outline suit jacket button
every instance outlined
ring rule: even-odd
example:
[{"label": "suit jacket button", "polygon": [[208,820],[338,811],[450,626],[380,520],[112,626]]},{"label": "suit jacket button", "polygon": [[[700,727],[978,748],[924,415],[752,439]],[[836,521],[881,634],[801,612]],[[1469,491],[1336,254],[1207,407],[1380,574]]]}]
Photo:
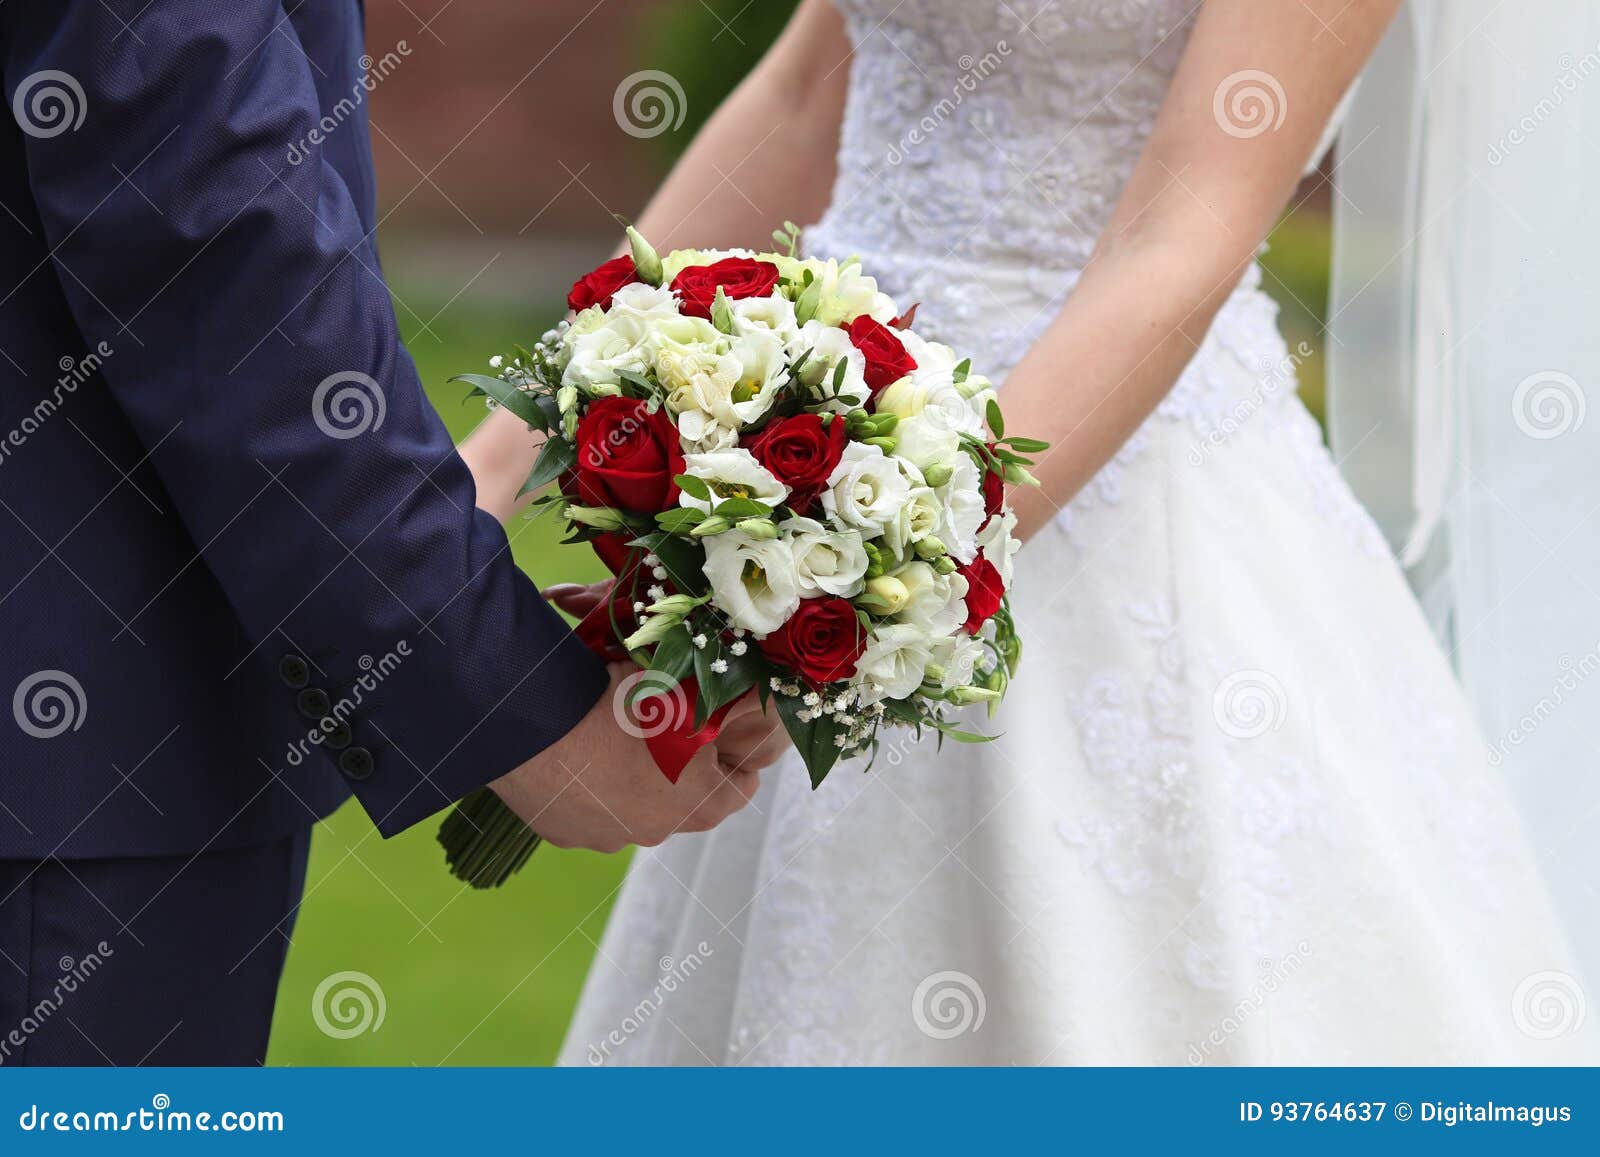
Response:
[{"label": "suit jacket button", "polygon": [[304,717],[314,720],[320,720],[331,712],[333,704],[330,697],[326,691],[320,688],[309,687],[299,693],[296,700],[298,709]]},{"label": "suit jacket button", "polygon": [[353,732],[349,725],[342,721],[337,721],[332,728],[324,728],[322,742],[333,750],[342,750],[350,746],[353,740]]},{"label": "suit jacket button", "polygon": [[365,747],[355,746],[342,751],[339,760],[339,767],[346,776],[353,780],[366,780],[374,771],[374,760],[370,751]]},{"label": "suit jacket button", "polygon": [[285,685],[294,690],[300,690],[309,684],[311,672],[310,664],[298,654],[286,654],[279,660],[278,671],[281,679]]}]

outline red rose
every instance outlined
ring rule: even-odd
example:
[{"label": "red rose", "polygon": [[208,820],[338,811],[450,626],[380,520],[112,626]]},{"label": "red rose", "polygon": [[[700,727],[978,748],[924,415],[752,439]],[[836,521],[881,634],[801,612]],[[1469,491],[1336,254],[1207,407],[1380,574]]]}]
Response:
[{"label": "red rose", "polygon": [[708,265],[687,267],[678,273],[669,287],[680,299],[682,313],[709,320],[719,286],[729,300],[765,296],[771,292],[779,280],[779,268],[772,263],[741,257],[729,257]]},{"label": "red rose", "polygon": [[846,423],[837,417],[825,424],[819,415],[807,413],[773,420],[745,446],[762,466],[792,490],[787,501],[793,511],[803,515],[809,513],[816,500],[827,487],[828,478],[841,459],[847,439]]},{"label": "red rose", "polygon": [[799,608],[787,623],[761,641],[761,648],[769,658],[794,670],[813,687],[850,678],[868,642],[851,602],[843,598],[828,596],[802,600]]},{"label": "red rose", "polygon": [[677,504],[678,490],[674,477],[684,471],[685,463],[677,432],[670,418],[662,408],[651,414],[643,400],[607,396],[592,403],[576,425],[576,461],[573,472],[578,495],[584,504],[655,513]]},{"label": "red rose", "polygon": [[[985,469],[982,478],[982,492],[984,501],[985,517],[980,530],[1002,509],[1004,501],[1004,480],[1002,475],[990,469]],[[991,442],[988,447],[992,453],[995,447]]]},{"label": "red rose", "polygon": [[848,333],[852,342],[865,358],[865,380],[874,395],[894,382],[917,368],[917,364],[893,331],[867,315],[862,315],[849,324]]},{"label": "red rose", "polygon": [[964,627],[969,634],[976,635],[986,621],[994,615],[1000,608],[1005,592],[1001,578],[997,570],[983,555],[981,551],[973,562],[957,568],[957,572],[967,579],[969,586],[965,601],[968,614]]},{"label": "red rose", "polygon": [[607,261],[574,283],[567,298],[568,308],[577,312],[597,304],[609,309],[612,295],[623,286],[639,281],[635,266],[631,256],[625,255]]}]

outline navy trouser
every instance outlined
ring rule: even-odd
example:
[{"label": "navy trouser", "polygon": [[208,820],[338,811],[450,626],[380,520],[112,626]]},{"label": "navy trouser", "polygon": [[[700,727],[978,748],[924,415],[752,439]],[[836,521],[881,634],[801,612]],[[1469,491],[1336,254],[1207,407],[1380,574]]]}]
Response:
[{"label": "navy trouser", "polygon": [[250,1065],[264,1062],[276,993],[304,881],[310,829],[260,846],[183,856],[85,860],[0,860],[0,1065]]}]

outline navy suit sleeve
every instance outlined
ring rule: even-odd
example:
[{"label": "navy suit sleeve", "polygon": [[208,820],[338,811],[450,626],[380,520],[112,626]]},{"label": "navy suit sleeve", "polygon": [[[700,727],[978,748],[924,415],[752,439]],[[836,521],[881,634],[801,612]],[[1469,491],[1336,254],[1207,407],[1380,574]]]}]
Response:
[{"label": "navy suit sleeve", "polygon": [[[361,53],[355,5],[338,44],[304,45],[279,3],[260,0],[58,0],[0,9],[6,104],[32,98],[47,72],[69,77],[82,124],[27,132],[27,173],[58,276],[87,345],[105,342],[104,378],[146,447],[177,512],[257,648],[229,678],[282,670],[262,687],[290,733],[305,737],[325,691],[333,714],[306,755],[340,767],[384,835],[395,833],[529,758],[573,728],[605,690],[605,672],[514,565],[502,527],[474,507],[474,486],[404,352],[363,210],[371,190],[348,187],[370,174],[363,116],[329,127],[317,92],[319,52]],[[283,765],[285,752],[240,751],[240,760]]]}]

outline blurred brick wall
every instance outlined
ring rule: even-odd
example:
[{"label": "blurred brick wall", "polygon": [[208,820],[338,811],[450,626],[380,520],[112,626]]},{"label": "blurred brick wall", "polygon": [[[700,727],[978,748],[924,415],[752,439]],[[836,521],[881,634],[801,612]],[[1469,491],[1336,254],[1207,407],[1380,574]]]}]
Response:
[{"label": "blurred brick wall", "polygon": [[386,233],[442,233],[551,236],[610,233],[610,212],[636,214],[660,175],[657,153],[616,126],[610,103],[618,83],[641,65],[641,17],[653,0],[367,0],[367,52],[378,61],[404,41],[410,52],[377,83],[369,98],[381,211],[389,214]]}]

